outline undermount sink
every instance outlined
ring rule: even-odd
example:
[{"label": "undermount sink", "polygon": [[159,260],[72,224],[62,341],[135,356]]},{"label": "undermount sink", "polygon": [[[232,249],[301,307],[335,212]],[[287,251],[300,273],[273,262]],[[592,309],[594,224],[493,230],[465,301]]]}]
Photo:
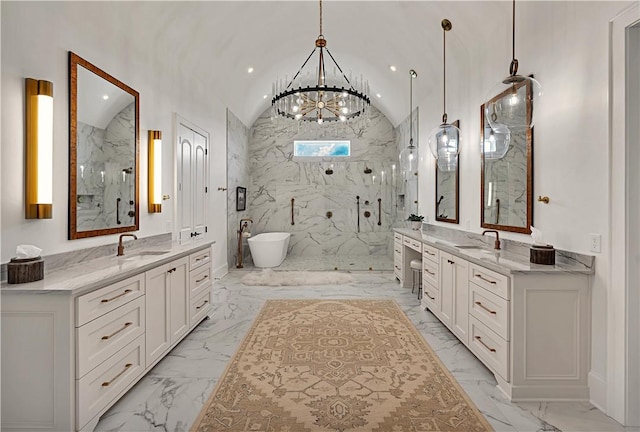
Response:
[{"label": "undermount sink", "polygon": [[479,245],[455,245],[454,247],[458,248],[459,249],[484,249],[484,247]]},{"label": "undermount sink", "polygon": [[151,250],[149,251],[142,251],[134,252],[130,254],[126,254],[118,257],[119,260],[126,261],[134,261],[144,259],[150,256],[156,256],[165,254],[169,252],[168,250]]}]

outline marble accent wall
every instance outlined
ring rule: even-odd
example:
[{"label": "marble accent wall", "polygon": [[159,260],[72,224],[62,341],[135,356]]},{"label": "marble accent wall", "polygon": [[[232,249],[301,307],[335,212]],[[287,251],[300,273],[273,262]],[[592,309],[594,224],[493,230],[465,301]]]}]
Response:
[{"label": "marble accent wall", "polygon": [[[391,228],[396,219],[395,192],[397,181],[392,165],[397,165],[396,134],[389,120],[372,106],[367,127],[362,129],[342,124],[307,125],[300,130],[295,122],[271,121],[269,109],[255,122],[250,131],[249,148],[250,185],[248,191],[248,213],[254,218],[254,233],[277,231],[292,233],[289,249],[290,255],[307,257],[390,255],[392,246]],[[293,141],[299,139],[343,139],[351,141],[351,156],[344,158],[320,158],[306,159],[293,157]],[[334,173],[330,176],[325,172],[332,164]],[[291,199],[293,200],[294,225],[291,218]],[[379,225],[378,199],[382,210]],[[357,209],[357,196],[360,196],[360,213]],[[365,174],[367,168],[372,171]]]},{"label": "marble accent wall", "polygon": [[[135,196],[135,146],[130,139],[135,126],[133,102],[116,115],[104,130],[78,121],[77,158],[77,230],[82,231],[132,225],[136,222],[133,216],[128,216],[129,211],[136,208],[131,203]],[[120,225],[117,224],[116,209],[116,199],[121,198],[119,215]]]},{"label": "marble accent wall", "polygon": [[[395,197],[398,219],[405,222],[411,213],[418,214],[418,176],[402,175],[402,170],[398,163],[398,156],[409,144],[412,135],[414,144],[419,149],[419,134],[418,126],[419,108],[416,106],[412,116],[407,116],[395,129],[396,140],[395,143],[397,152],[395,162],[398,166],[398,175],[397,192]],[[413,123],[413,130],[410,129],[411,119]],[[423,158],[424,155],[418,157]]]},{"label": "marble accent wall", "polygon": [[[227,109],[227,208],[228,212],[227,223],[227,261],[230,269],[236,266],[238,254],[238,239],[237,234],[241,218],[250,217],[251,203],[247,202],[245,211],[236,211],[236,190],[237,186],[245,187],[249,191],[250,178],[249,163],[249,130],[231,111]],[[251,257],[246,239],[243,239],[243,261],[247,266],[252,264]],[[248,228],[252,228],[250,223]]]}]

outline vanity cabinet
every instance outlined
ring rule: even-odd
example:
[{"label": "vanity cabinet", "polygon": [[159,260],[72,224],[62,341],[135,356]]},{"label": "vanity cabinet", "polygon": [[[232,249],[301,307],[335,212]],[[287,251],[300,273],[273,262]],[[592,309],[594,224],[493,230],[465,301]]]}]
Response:
[{"label": "vanity cabinet", "polygon": [[[590,281],[592,270],[573,267],[529,265],[528,259],[501,255],[497,257],[482,252],[474,254],[422,240],[423,290],[421,305],[432,312],[494,375],[500,390],[511,400],[589,400],[588,374],[590,365]],[[403,264],[415,250],[415,240],[403,236]]]},{"label": "vanity cabinet", "polygon": [[394,274],[397,279],[402,283],[403,277],[402,278],[403,271],[402,273],[403,255],[403,236],[398,233],[394,233]]},{"label": "vanity cabinet", "polygon": [[441,251],[439,254],[440,282],[440,307],[437,314],[440,319],[462,342],[466,344],[468,339],[468,311],[467,307],[468,289],[468,262],[463,259],[446,252]]},{"label": "vanity cabinet", "polygon": [[[33,289],[14,290],[10,288],[2,290],[2,393],[2,431],[92,431],[102,415],[195,327],[209,313],[212,286],[210,248],[199,247],[195,252],[177,257],[173,261],[155,266],[149,265],[125,279],[88,291],[72,277],[69,284],[76,284],[74,289],[44,289],[46,282],[36,282]],[[113,258],[114,268],[105,271],[118,275],[123,265]]]},{"label": "vanity cabinet", "polygon": [[189,261],[188,256],[146,272],[145,276],[147,288],[146,305],[148,312],[146,322],[147,333],[146,338],[146,367],[151,366],[168,350],[170,346],[181,338],[187,331],[190,325],[189,308],[189,297],[187,277]]}]

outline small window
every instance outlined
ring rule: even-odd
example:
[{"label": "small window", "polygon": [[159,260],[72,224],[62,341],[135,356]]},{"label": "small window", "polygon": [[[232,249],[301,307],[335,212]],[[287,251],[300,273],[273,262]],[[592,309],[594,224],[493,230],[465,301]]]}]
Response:
[{"label": "small window", "polygon": [[311,140],[297,141],[294,141],[294,157],[346,157],[350,156],[350,140]]}]

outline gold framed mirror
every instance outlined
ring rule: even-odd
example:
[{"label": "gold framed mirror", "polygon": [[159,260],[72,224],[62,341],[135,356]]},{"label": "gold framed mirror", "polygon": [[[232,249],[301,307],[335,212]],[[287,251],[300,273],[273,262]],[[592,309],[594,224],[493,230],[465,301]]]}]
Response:
[{"label": "gold framed mirror", "polygon": [[139,230],[139,93],[99,68],[69,51],[69,122],[69,240]]},{"label": "gold framed mirror", "polygon": [[[437,159],[434,163],[435,167],[435,186],[436,190],[435,199],[435,220],[437,221],[458,224],[459,220],[459,153],[455,158],[439,164]],[[455,127],[459,128],[459,119],[452,123]],[[459,140],[458,136],[449,138]]]},{"label": "gold framed mirror", "polygon": [[[513,130],[490,127],[485,116],[485,105],[483,104],[480,111],[481,115],[481,189],[481,227],[485,228],[529,234],[531,234],[533,199],[533,129],[529,127]],[[514,96],[524,97],[526,92],[530,94],[532,90],[530,84],[523,82],[491,99],[489,103],[496,101],[500,103],[490,105],[497,107],[493,115],[495,125],[509,122],[504,116],[521,116],[531,120],[533,108],[529,97],[520,112],[506,107]],[[520,124],[526,123],[520,120]]]}]

